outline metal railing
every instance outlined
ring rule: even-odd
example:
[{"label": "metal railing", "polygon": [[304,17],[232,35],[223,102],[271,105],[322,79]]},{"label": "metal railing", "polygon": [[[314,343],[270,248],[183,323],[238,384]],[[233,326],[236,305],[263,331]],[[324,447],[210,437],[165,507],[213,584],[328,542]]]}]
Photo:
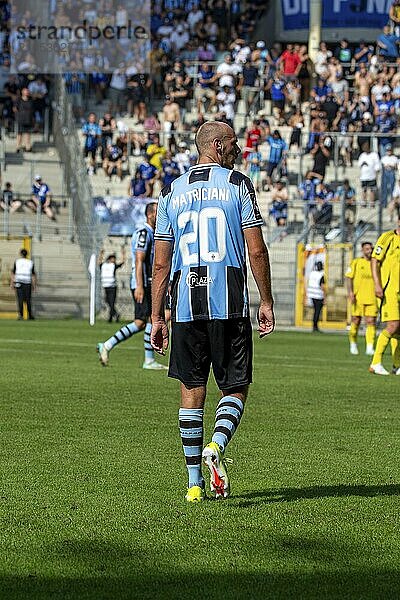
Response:
[{"label": "metal railing", "polygon": [[54,113],[53,124],[54,141],[59,154],[63,157],[64,165],[64,175],[67,192],[71,200],[71,219],[75,224],[77,240],[80,246],[84,262],[88,266],[92,253],[98,254],[108,226],[99,224],[95,216],[93,208],[93,193],[82,155],[79,151],[80,143],[72,111],[71,103],[65,88],[65,84],[62,76],[56,75],[54,83],[54,96],[53,109]]}]

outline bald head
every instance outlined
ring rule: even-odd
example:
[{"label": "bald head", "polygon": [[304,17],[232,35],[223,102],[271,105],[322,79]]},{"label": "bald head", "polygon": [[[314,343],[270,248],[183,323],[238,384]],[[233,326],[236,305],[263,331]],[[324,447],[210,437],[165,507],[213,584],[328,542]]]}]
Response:
[{"label": "bald head", "polygon": [[206,154],[210,152],[214,140],[222,140],[226,136],[230,136],[234,134],[232,128],[226,123],[217,121],[213,122],[208,121],[202,124],[196,133],[195,142],[199,155]]},{"label": "bald head", "polygon": [[237,158],[240,153],[240,149],[237,143],[237,138],[233,129],[227,123],[217,121],[213,122],[206,122],[201,125],[196,134],[195,141],[199,156],[199,163],[210,162],[215,162],[224,167],[232,169]]}]

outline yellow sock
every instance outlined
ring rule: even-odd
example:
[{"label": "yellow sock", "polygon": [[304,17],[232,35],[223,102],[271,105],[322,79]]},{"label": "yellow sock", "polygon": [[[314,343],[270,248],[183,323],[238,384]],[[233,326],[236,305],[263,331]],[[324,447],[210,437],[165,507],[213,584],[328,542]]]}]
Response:
[{"label": "yellow sock", "polygon": [[365,339],[366,337],[366,342],[367,346],[369,345],[373,346],[375,341],[376,331],[376,326],[374,325],[367,325],[366,330]]},{"label": "yellow sock", "polygon": [[356,343],[357,341],[357,337],[359,326],[356,324],[352,322],[351,321],[349,332],[349,341],[352,343]]},{"label": "yellow sock", "polygon": [[380,364],[382,361],[382,357],[389,342],[391,338],[390,334],[387,330],[383,330],[379,336],[377,340],[375,351],[372,361],[372,365]]},{"label": "yellow sock", "polygon": [[394,367],[399,368],[400,366],[400,346],[399,337],[397,334],[391,338],[391,349],[392,353],[393,365]]}]

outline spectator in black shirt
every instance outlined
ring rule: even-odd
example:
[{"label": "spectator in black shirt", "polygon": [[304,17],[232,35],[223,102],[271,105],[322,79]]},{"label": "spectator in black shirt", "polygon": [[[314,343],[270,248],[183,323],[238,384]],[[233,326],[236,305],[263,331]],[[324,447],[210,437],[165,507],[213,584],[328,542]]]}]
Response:
[{"label": "spectator in black shirt", "polygon": [[150,88],[152,84],[152,81],[148,73],[138,73],[137,74],[130,76],[127,83],[128,99],[127,111],[129,116],[134,116],[139,123],[143,123],[147,115],[147,110],[146,105],[148,98]]},{"label": "spectator in black shirt", "polygon": [[255,112],[255,106],[253,106],[254,99],[256,94],[256,90],[254,89],[256,85],[258,74],[258,68],[251,61],[247,61],[243,66],[242,71],[239,75],[239,84],[238,88],[240,91],[242,100],[245,102],[246,112],[248,114],[250,110],[252,114]]},{"label": "spectator in black shirt", "polygon": [[5,211],[9,210],[10,214],[16,212],[20,208],[22,204],[20,200],[14,199],[14,195],[12,189],[12,185],[9,181],[5,185],[5,189],[3,190],[2,197],[0,200],[0,207]]},{"label": "spectator in black shirt", "polygon": [[16,101],[14,107],[15,118],[17,123],[18,129],[16,144],[16,153],[21,152],[23,138],[25,141],[24,147],[26,152],[31,152],[31,133],[33,125],[33,115],[34,111],[33,102],[30,97],[28,88],[24,87],[21,91],[21,96]]}]

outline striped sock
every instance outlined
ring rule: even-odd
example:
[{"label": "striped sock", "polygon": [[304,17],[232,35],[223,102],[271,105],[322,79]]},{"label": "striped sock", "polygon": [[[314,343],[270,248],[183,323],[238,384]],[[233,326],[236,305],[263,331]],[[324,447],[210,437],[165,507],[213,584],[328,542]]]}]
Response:
[{"label": "striped sock", "polygon": [[212,438],[212,441],[217,443],[220,447],[223,452],[231,439],[239,424],[244,408],[244,406],[241,400],[233,396],[225,396],[220,401],[217,407],[214,431]]},{"label": "striped sock", "polygon": [[128,339],[135,334],[140,330],[134,322],[132,322],[122,327],[115,333],[106,341],[105,340],[104,345],[107,351],[111,350],[118,344]]},{"label": "striped sock", "polygon": [[152,362],[154,359],[154,352],[150,342],[150,338],[152,326],[151,323],[147,323],[145,329],[144,336],[144,340],[145,362],[147,363]]},{"label": "striped sock", "polygon": [[201,487],[205,486],[201,470],[201,461],[203,441],[203,421],[204,409],[191,409],[179,408],[179,426],[189,479],[188,486],[189,488],[196,485]]}]

